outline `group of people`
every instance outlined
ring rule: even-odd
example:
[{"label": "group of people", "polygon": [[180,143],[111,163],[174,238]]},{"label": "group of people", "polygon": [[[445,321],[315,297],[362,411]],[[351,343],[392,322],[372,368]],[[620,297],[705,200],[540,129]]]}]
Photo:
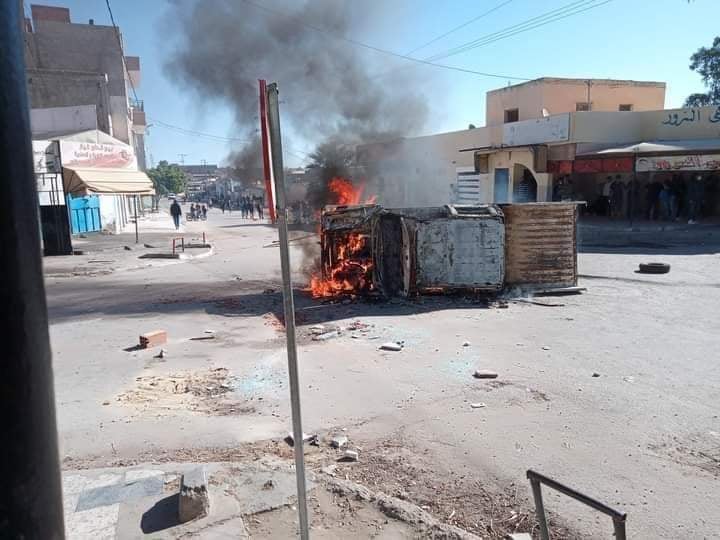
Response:
[{"label": "group of people", "polygon": [[587,205],[582,211],[587,214],[617,218],[644,218],[650,220],[675,221],[687,219],[688,224],[694,224],[699,221],[704,202],[708,195],[703,176],[696,173],[687,178],[680,174],[675,174],[670,178],[656,177],[646,181],[629,177],[624,178],[620,175],[608,176],[605,181],[599,184],[593,184],[591,178],[584,182],[582,178],[575,178],[576,182],[570,177],[560,177],[553,186],[553,200],[587,200]]},{"label": "group of people", "polygon": [[[206,205],[198,203],[199,204],[192,203],[190,207],[190,211],[187,219],[194,220],[201,219],[205,220],[207,216],[207,209]],[[170,205],[170,213],[176,230],[179,230],[182,213],[182,207],[175,198]]]},{"label": "group of people", "polygon": [[235,201],[228,198],[222,200],[221,205],[220,204],[223,214],[226,210],[232,212],[233,209],[239,209],[243,219],[264,219],[264,206],[262,197],[243,196]]},{"label": "group of people", "polygon": [[207,216],[207,207],[203,204],[198,203],[197,205],[191,203],[190,210],[190,219],[195,220],[200,219],[205,220]]}]

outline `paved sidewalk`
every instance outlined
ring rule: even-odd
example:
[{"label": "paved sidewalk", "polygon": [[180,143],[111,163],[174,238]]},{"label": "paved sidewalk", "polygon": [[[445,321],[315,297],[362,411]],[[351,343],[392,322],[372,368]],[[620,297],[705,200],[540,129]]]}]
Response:
[{"label": "paved sidewalk", "polygon": [[[103,275],[118,271],[177,263],[177,260],[150,259],[140,257],[155,254],[172,254],[173,239],[184,240],[185,244],[194,243],[199,244],[203,242],[204,223],[181,224],[180,231],[176,231],[169,215],[164,210],[156,214],[151,214],[139,220],[137,244],[133,224],[124,232],[118,234],[94,233],[73,236],[72,243],[76,254],[68,256],[47,256],[43,258],[43,267],[45,276],[51,278]],[[208,249],[195,249],[185,252],[184,259],[210,254]],[[206,234],[206,239],[209,243],[210,239]]]},{"label": "paved sidewalk", "polygon": [[[72,540],[132,539],[148,536],[154,539],[175,538],[185,534],[210,539],[249,538],[242,516],[265,512],[291,504],[295,496],[295,476],[289,461],[267,461],[248,464],[240,463],[227,463],[143,465],[129,468],[112,468],[70,471],[63,472],[64,507],[67,539]],[[178,520],[178,494],[182,474],[198,467],[206,467],[211,510],[208,516],[182,524]],[[314,489],[315,484],[310,480],[308,490]]]}]

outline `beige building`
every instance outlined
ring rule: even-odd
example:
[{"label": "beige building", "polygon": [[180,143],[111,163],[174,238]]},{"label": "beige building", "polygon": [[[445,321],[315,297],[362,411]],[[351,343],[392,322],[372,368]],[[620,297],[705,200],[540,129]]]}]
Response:
[{"label": "beige building", "polygon": [[658,110],[664,108],[666,84],[661,82],[602,79],[573,79],[544,77],[539,79],[490,91],[486,95],[486,124],[490,126],[565,113],[580,111],[637,111]]},{"label": "beige building", "polygon": [[[384,204],[402,206],[445,204],[450,201],[461,203],[544,201],[571,197],[589,202],[589,212],[609,215],[610,184],[620,182],[622,190],[615,186],[616,195],[622,191],[623,210],[612,209],[617,218],[632,213],[626,208],[632,199],[637,215],[650,215],[650,184],[674,182],[679,193],[703,191],[707,200],[701,204],[703,215],[720,215],[720,107],[663,110],[664,84],[646,83],[656,92],[657,110],[618,111],[616,107],[611,110],[572,111],[465,130],[362,146],[357,149],[358,161],[367,168],[367,177],[377,182],[376,190]],[[677,205],[689,215],[691,205],[687,197]],[[702,177],[703,186],[691,185],[698,177]]]}]

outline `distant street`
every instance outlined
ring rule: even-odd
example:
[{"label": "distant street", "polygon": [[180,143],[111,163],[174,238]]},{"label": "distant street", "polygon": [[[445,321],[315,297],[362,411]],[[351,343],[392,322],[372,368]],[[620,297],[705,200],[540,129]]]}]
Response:
[{"label": "distant street", "polygon": [[[521,511],[533,510],[524,471],[531,467],[627,512],[631,538],[698,538],[714,536],[720,528],[718,481],[720,470],[719,366],[707,353],[719,349],[716,315],[720,294],[717,248],[692,256],[662,251],[611,250],[580,254],[582,295],[533,299],[542,305],[511,301],[507,309],[457,299],[437,298],[379,303],[321,304],[300,290],[308,278],[300,269],[310,264],[317,247],[311,239],[292,248],[295,272],[304,431],[323,434],[341,427],[361,450],[361,460],[342,469],[350,478],[392,494],[395,490],[438,517],[483,535],[482,516],[498,511],[504,501]],[[217,456],[224,448],[284,438],[290,428],[288,393],[277,248],[267,247],[277,236],[273,227],[212,209],[207,221],[187,224],[185,237],[206,233],[215,253],[207,258],[142,267],[87,275],[57,274],[47,279],[61,452],[65,469],[200,455]],[[571,535],[609,537],[611,520],[548,492],[546,506]],[[160,349],[134,350],[139,334],[159,328],[169,332],[164,358],[156,358]],[[657,277],[634,273],[639,261],[660,260],[672,264],[671,273]],[[143,248],[134,248],[134,235],[115,238],[125,260],[132,262]],[[313,341],[311,326],[341,327],[340,337]],[[473,379],[474,369],[496,370],[499,378],[489,381]],[[380,343],[401,340],[406,344],[401,352],[378,351]],[[170,234],[156,234],[153,241],[169,243]]]}]

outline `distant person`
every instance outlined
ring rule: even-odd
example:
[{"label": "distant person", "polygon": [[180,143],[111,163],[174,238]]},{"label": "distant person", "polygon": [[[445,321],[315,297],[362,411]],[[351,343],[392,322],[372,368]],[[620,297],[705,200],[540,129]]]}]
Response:
[{"label": "distant person", "polygon": [[207,206],[203,204],[201,208],[202,215],[202,219],[205,220],[206,220],[207,212],[208,211]]},{"label": "distant person", "polygon": [[662,184],[656,180],[648,184],[646,189],[647,219],[652,220],[656,220],[658,216],[658,206],[659,196],[663,189]]},{"label": "distant person", "polygon": [[661,214],[662,220],[667,221],[673,219],[674,195],[669,181],[666,181],[662,189],[659,194],[659,199],[661,210]]},{"label": "distant person", "polygon": [[701,175],[694,175],[692,179],[690,180],[687,191],[688,199],[688,224],[697,224],[699,220],[704,192],[704,186]]},{"label": "distant person", "polygon": [[176,230],[178,230],[180,225],[180,219],[182,214],[182,210],[176,199],[173,199],[173,202],[170,207],[170,213],[172,217]]},{"label": "distant person", "polygon": [[262,220],[264,219],[263,214],[263,206],[262,201],[260,198],[256,204],[256,208],[258,215],[259,219]]},{"label": "distant person", "polygon": [[610,185],[610,209],[612,217],[622,217],[623,215],[624,190],[624,186],[619,175],[618,175],[614,181]]},{"label": "distant person", "polygon": [[192,203],[190,209],[190,214],[191,220],[195,220],[197,216],[196,213],[196,207],[194,203]]}]

